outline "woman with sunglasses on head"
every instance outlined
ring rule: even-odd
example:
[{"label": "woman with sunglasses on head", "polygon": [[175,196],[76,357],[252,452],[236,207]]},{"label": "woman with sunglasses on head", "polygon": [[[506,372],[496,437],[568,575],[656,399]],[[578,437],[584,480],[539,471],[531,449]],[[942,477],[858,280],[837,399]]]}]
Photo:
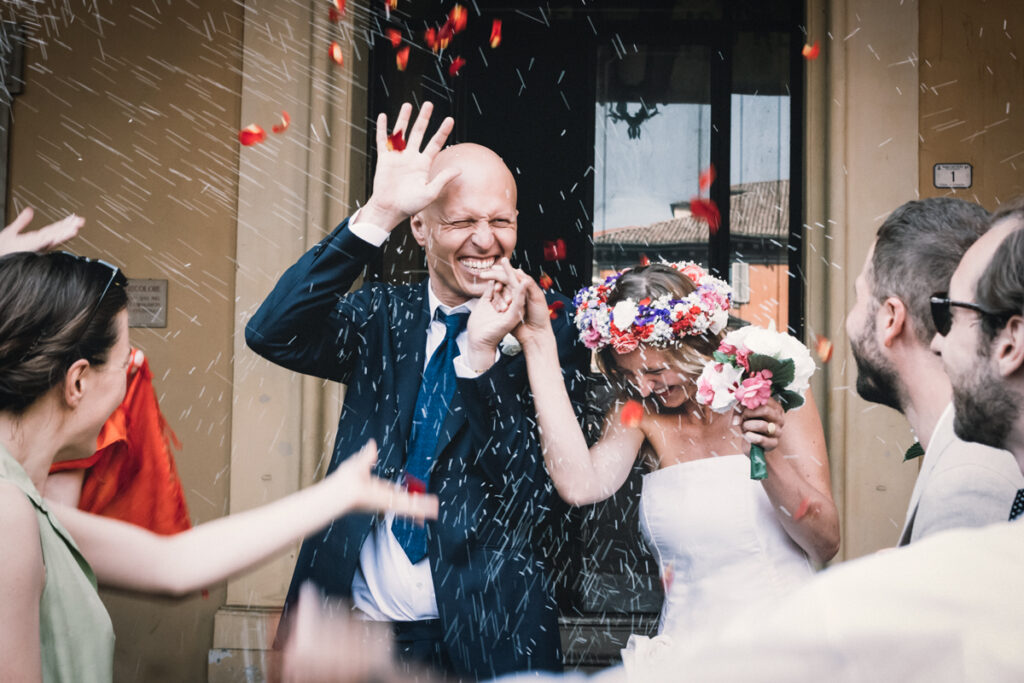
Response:
[{"label": "woman with sunglasses on head", "polygon": [[420,519],[437,516],[434,496],[407,494],[370,475],[377,451],[372,443],[321,482],[269,505],[204,524],[176,536],[160,536],[126,523],[47,503],[42,496],[51,463],[91,454],[101,426],[124,397],[129,356],[126,280],[116,267],[64,253],[45,254],[19,253],[0,258],[0,581],[0,681],[93,682],[108,683],[112,680],[113,636],[110,620],[96,592],[96,583],[152,594],[185,595],[236,575],[348,512],[391,510]]},{"label": "woman with sunglasses on head", "polygon": [[[572,505],[586,505],[608,498],[622,486],[639,456],[653,467],[644,477],[640,506],[641,528],[662,571],[666,594],[658,633],[687,640],[761,599],[779,597],[813,575],[811,560],[824,563],[836,553],[839,542],[838,515],[832,496],[822,427],[813,400],[785,415],[776,400],[752,410],[720,414],[697,402],[697,378],[720,345],[728,318],[731,295],[728,285],[692,263],[653,264],[624,270],[577,294],[575,318],[583,344],[597,351],[597,362],[618,397],[606,416],[600,439],[589,448],[563,388],[550,322],[553,316],[537,283],[504,262],[503,271],[485,276],[499,283],[484,300],[496,308],[523,305],[523,323],[513,331],[524,349],[547,469],[560,495]],[[759,481],[751,479],[748,452],[752,442],[767,452],[767,476]],[[651,648],[643,638],[633,640],[638,649],[624,652],[628,667],[644,665],[640,653]]]}]

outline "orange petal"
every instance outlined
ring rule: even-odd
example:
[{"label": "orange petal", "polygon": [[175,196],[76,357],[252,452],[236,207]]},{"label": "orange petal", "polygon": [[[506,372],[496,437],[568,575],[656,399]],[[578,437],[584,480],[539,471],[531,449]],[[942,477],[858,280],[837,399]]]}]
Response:
[{"label": "orange petal", "polygon": [[330,0],[332,7],[332,9],[336,10],[339,14],[344,14],[346,7],[346,0]]},{"label": "orange petal", "polygon": [[438,41],[437,30],[434,28],[429,28],[424,33],[424,41],[429,48],[434,52],[437,52],[439,47]]},{"label": "orange petal", "polygon": [[813,45],[809,44],[805,44],[802,50],[803,57],[808,60],[813,60],[819,57],[820,51],[820,46],[818,41],[814,41]]},{"label": "orange petal", "polygon": [[550,318],[554,321],[558,316],[558,312],[564,308],[564,302],[557,300],[548,305],[549,314]]},{"label": "orange petal", "polygon": [[329,45],[329,53],[330,59],[340,66],[344,64],[344,57],[340,45],[335,41]]},{"label": "orange petal", "polygon": [[244,146],[250,146],[264,142],[266,138],[266,131],[256,124],[251,124],[243,128],[239,133],[239,141]]},{"label": "orange petal", "polygon": [[457,76],[461,68],[465,65],[466,61],[463,57],[455,57],[449,67],[448,72],[450,76]]},{"label": "orange petal", "polygon": [[553,285],[553,279],[547,274],[542,272],[542,273],[539,279],[539,283],[540,287],[544,290],[549,290]]},{"label": "orange petal", "polygon": [[449,15],[449,20],[452,25],[454,33],[458,33],[465,30],[468,20],[468,13],[465,7],[460,4],[456,4],[450,12]]},{"label": "orange petal", "polygon": [[386,5],[389,10],[392,9],[397,9],[398,1],[399,0],[385,0]]},{"label": "orange petal", "polygon": [[629,399],[623,407],[620,416],[620,420],[622,425],[628,428],[635,428],[639,425],[643,416],[643,406],[637,401]]},{"label": "orange petal", "polygon": [[823,363],[828,363],[832,356],[834,348],[833,343],[828,338],[823,335],[818,335],[816,342],[816,350],[817,354]]},{"label": "orange petal", "polygon": [[385,34],[391,43],[394,48],[398,48],[402,41],[402,37],[401,32],[397,29],[393,28],[389,28],[385,30]]},{"label": "orange petal", "polygon": [[398,131],[388,136],[387,141],[387,146],[389,151],[403,151],[406,147],[406,142],[404,138],[403,131]]},{"label": "orange petal", "polygon": [[490,44],[491,48],[495,48],[499,46],[501,42],[502,36],[501,32],[502,28],[502,20],[498,19],[493,19],[490,40]]},{"label": "orange petal", "polygon": [[702,192],[708,192],[716,177],[716,172],[713,164],[699,174],[699,191]]},{"label": "orange petal", "polygon": [[690,200],[690,210],[692,215],[699,220],[703,220],[708,224],[711,234],[714,235],[720,226],[721,220],[721,216],[718,208],[713,200],[695,197]]},{"label": "orange petal", "polygon": [[399,71],[403,71],[406,69],[408,62],[410,50],[410,46],[406,46],[396,51],[396,65]]},{"label": "orange petal", "polygon": [[289,127],[290,123],[290,116],[287,111],[282,110],[281,124],[274,124],[272,127],[272,131],[279,134],[285,131]]}]

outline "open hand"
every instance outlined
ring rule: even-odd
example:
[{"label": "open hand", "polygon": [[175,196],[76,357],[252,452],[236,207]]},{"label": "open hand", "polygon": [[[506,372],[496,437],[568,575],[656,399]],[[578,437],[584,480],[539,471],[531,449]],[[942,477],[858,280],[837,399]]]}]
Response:
[{"label": "open hand", "polygon": [[377,459],[377,449],[375,441],[370,440],[359,452],[350,457],[326,478],[336,483],[351,500],[351,510],[356,511],[380,513],[392,511],[398,515],[412,518],[419,521],[427,519],[436,519],[438,514],[438,500],[435,495],[410,493],[396,484],[372,475],[372,469]]},{"label": "open hand", "polygon": [[459,169],[449,168],[441,171],[431,180],[430,173],[432,164],[454,126],[453,118],[448,117],[443,120],[437,131],[421,151],[421,147],[433,108],[432,103],[425,101],[406,137],[412,106],[408,103],[402,104],[391,134],[401,133],[406,143],[405,149],[389,148],[387,114],[379,114],[376,124],[377,163],[373,183],[373,193],[360,213],[360,220],[371,223],[389,231],[407,218],[417,213],[436,200],[446,185],[460,174]]},{"label": "open hand", "polygon": [[61,220],[31,232],[24,232],[33,218],[35,212],[30,208],[25,208],[15,219],[12,223],[0,231],[0,256],[17,252],[44,252],[54,248],[75,237],[85,222],[84,218],[74,215],[70,215]]},{"label": "open hand", "polygon": [[778,446],[785,419],[785,413],[780,403],[774,399],[770,399],[767,403],[755,409],[745,409],[740,415],[741,425],[743,436],[749,443],[761,446],[766,452]]}]

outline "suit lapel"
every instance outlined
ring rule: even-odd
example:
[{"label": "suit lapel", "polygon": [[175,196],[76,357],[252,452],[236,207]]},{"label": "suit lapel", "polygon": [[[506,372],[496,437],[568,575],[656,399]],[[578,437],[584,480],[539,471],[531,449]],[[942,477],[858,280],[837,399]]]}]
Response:
[{"label": "suit lapel", "polygon": [[954,435],[952,429],[951,406],[944,411],[935,428],[924,456],[921,456],[921,467],[913,489],[903,530],[901,534],[900,545],[904,545],[910,542],[917,509],[921,496],[928,485],[928,481],[934,470],[942,454],[950,444]]},{"label": "suit lapel", "polygon": [[429,307],[425,281],[412,290],[415,295],[408,302],[408,311],[399,318],[401,324],[408,324],[407,332],[402,335],[405,342],[404,352],[397,355],[395,359],[395,371],[397,375],[395,383],[399,420],[399,452],[403,454],[400,466],[404,463],[413,415],[421,383],[425,361],[426,332],[430,322]]}]

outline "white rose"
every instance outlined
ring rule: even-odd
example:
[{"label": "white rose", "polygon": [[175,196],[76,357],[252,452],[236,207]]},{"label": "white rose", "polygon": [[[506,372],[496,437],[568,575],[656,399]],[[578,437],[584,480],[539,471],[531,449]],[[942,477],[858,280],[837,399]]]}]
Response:
[{"label": "white rose", "polygon": [[618,302],[614,307],[612,311],[612,321],[620,331],[625,331],[628,327],[632,325],[637,314],[637,309],[634,303],[627,300]]},{"label": "white rose", "polygon": [[523,349],[517,339],[511,334],[506,334],[499,344],[500,351],[505,355],[512,356],[519,354]]},{"label": "white rose", "polygon": [[729,314],[726,310],[718,309],[713,313],[710,326],[710,331],[714,334],[718,334],[727,326]]}]

